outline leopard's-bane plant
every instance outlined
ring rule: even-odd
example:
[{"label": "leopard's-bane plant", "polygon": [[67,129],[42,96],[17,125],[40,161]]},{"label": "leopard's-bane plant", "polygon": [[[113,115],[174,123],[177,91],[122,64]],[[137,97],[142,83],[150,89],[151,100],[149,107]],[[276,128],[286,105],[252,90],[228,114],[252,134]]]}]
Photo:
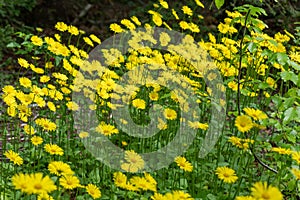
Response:
[{"label": "leopard's-bane plant", "polygon": [[[261,8],[245,5],[226,12],[227,16],[217,24],[217,30],[210,32],[202,38],[204,19],[203,4],[198,0],[190,1],[186,4],[175,7],[163,0],[159,0],[150,10],[145,12],[149,20],[142,20],[135,16],[113,23],[109,27],[113,34],[136,30],[140,27],[150,28],[155,26],[178,31],[186,35],[182,44],[176,47],[169,46],[172,37],[165,32],[155,39],[146,34],[133,36],[128,44],[133,50],[125,54],[113,48],[102,52],[106,67],[99,62],[86,62],[90,50],[102,42],[96,35],[88,35],[74,26],[59,22],[54,26],[57,32],[52,35],[17,33],[25,39],[20,45],[18,62],[21,73],[17,75],[15,82],[2,88],[1,96],[6,112],[1,115],[8,127],[1,125],[1,147],[8,162],[1,162],[0,183],[1,198],[22,199],[91,199],[189,199],[299,199],[299,148],[297,144],[299,137],[299,95],[300,80],[299,75],[300,65],[299,47],[293,41],[299,41],[299,35],[294,35],[286,30],[281,30],[273,35],[267,34],[268,25],[258,18],[266,12]],[[212,90],[206,84],[201,73],[189,62],[178,54],[185,48],[190,55],[198,54],[192,46],[193,41],[197,43],[208,52],[221,74],[225,84],[227,107],[226,123],[222,135],[214,149],[208,156],[200,159],[197,154],[199,146],[209,127]],[[81,109],[72,99],[72,92],[81,92],[93,102],[86,108],[97,111],[99,122],[94,128],[99,136],[107,137],[111,142],[125,150],[126,155],[118,160],[125,173],[110,169],[92,156],[84,147],[81,140],[88,140],[95,135],[91,132],[77,132],[72,113]],[[158,150],[168,144],[174,137],[173,131],[178,128],[178,123],[183,120],[180,115],[181,109],[201,118],[201,121],[185,121],[186,124],[197,131],[197,136],[194,142],[184,154],[174,160],[174,164],[154,172],[141,174],[131,174],[137,172],[142,172],[146,165],[140,153]],[[157,84],[151,76],[146,77],[146,84],[140,87],[124,87],[118,82],[124,73],[132,71],[141,65],[155,63],[157,67],[167,66],[160,84],[174,79],[171,70],[179,72],[197,95],[197,102],[202,112],[196,114],[187,106],[178,106],[189,95],[181,90],[171,90],[163,85]],[[134,122],[140,125],[149,124],[148,110],[155,104],[163,104],[162,118],[158,118],[157,128],[161,132],[148,140],[130,137],[115,124],[111,116],[112,110],[117,109],[121,100],[127,104]],[[139,45],[142,37],[147,42],[155,43],[167,48],[168,52]],[[102,78],[95,81],[86,79],[83,72],[92,75],[96,73]],[[212,80],[218,77],[214,74],[207,74],[207,78]],[[129,73],[130,80],[135,81],[136,75]],[[123,119],[122,124],[128,124],[128,119]],[[160,162],[164,157],[158,157],[156,162]]]}]

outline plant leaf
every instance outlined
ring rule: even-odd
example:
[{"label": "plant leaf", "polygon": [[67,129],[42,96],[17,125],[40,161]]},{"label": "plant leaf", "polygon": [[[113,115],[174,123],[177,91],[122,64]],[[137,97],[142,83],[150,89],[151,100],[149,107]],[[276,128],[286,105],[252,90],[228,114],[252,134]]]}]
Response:
[{"label": "plant leaf", "polygon": [[219,9],[224,5],[224,0],[215,0],[216,7]]}]

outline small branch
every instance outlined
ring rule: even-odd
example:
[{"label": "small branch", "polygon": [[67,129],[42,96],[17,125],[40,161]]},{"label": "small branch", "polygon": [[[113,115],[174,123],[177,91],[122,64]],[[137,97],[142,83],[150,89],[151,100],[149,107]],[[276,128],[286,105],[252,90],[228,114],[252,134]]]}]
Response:
[{"label": "small branch", "polygon": [[266,164],[259,159],[254,152],[253,148],[251,147],[250,149],[252,154],[253,154],[254,157],[257,162],[264,167],[269,170],[277,174],[279,172],[277,171]]}]

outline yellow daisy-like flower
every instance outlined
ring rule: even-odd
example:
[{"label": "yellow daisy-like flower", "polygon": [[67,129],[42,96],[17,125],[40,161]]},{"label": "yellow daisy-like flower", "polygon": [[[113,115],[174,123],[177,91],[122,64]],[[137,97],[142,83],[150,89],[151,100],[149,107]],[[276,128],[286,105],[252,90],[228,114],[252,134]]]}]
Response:
[{"label": "yellow daisy-like flower", "polygon": [[21,191],[26,193],[29,194],[38,194],[49,193],[57,189],[52,179],[49,178],[51,177],[45,176],[44,178],[42,173],[36,173],[34,174],[17,174],[12,177],[12,183],[15,187],[16,189],[20,189]]},{"label": "yellow daisy-like flower", "polygon": [[113,134],[117,134],[119,133],[118,129],[114,126],[109,124],[104,123],[106,122],[101,122],[96,128],[96,130],[97,132],[102,134],[106,136],[111,136]]},{"label": "yellow daisy-like flower", "polygon": [[121,168],[126,171],[129,172],[133,172],[133,173],[143,169],[144,167],[144,161],[140,155],[133,150],[128,150],[130,151],[125,151],[125,162],[121,164]]},{"label": "yellow daisy-like flower", "polygon": [[121,26],[115,23],[114,23],[110,25],[110,30],[111,30],[116,33],[120,33],[124,31],[121,27]]},{"label": "yellow daisy-like flower", "polygon": [[237,182],[235,181],[239,178],[236,175],[234,170],[225,166],[226,167],[218,167],[215,171],[216,175],[217,174],[219,179],[224,181],[226,183],[232,183]]},{"label": "yellow daisy-like flower", "polygon": [[113,178],[114,184],[118,187],[122,188],[126,187],[127,181],[127,176],[121,172],[116,172],[113,174]]},{"label": "yellow daisy-like flower", "polygon": [[295,160],[299,165],[300,163],[300,152],[292,152],[292,159]]},{"label": "yellow daisy-like flower", "polygon": [[67,102],[66,105],[67,106],[69,110],[73,110],[74,111],[79,109],[79,107],[77,103],[73,102],[69,101],[71,102]]},{"label": "yellow daisy-like flower", "polygon": [[185,170],[183,171],[191,172],[193,169],[193,167],[191,163],[186,160],[186,158],[179,156],[177,157],[176,157],[174,161],[175,161],[180,168],[181,169]]},{"label": "yellow daisy-like flower", "polygon": [[43,194],[39,194],[37,198],[37,200],[54,200],[54,198],[48,194],[46,193],[41,193]]},{"label": "yellow daisy-like flower", "polygon": [[270,149],[274,152],[278,152],[277,153],[285,155],[283,154],[288,155],[289,155],[293,153],[293,151],[292,150],[280,147],[272,147],[272,149]]},{"label": "yellow daisy-like flower", "polygon": [[43,44],[43,40],[37,36],[35,35],[31,37],[31,40],[32,44],[36,45],[37,46],[42,46]]},{"label": "yellow daisy-like flower", "polygon": [[62,177],[59,180],[60,185],[64,187],[66,189],[70,189],[70,190],[74,189],[78,187],[81,187],[80,180],[79,181],[78,177],[71,175],[66,175]]},{"label": "yellow daisy-like flower", "polygon": [[92,184],[88,184],[85,188],[86,188],[87,193],[92,196],[93,199],[96,199],[101,197],[101,193],[100,189],[96,186]]},{"label": "yellow daisy-like flower", "polygon": [[255,120],[260,120],[268,118],[266,114],[260,110],[259,109],[247,108],[249,107],[243,109],[247,115],[251,117]]},{"label": "yellow daisy-like flower", "polygon": [[67,164],[61,161],[54,161],[50,162],[48,166],[48,171],[49,169],[50,173],[54,174],[58,176],[73,175],[74,173],[71,169],[71,167]]},{"label": "yellow daisy-like flower", "polygon": [[45,151],[51,154],[52,155],[60,155],[60,156],[64,154],[63,149],[57,145],[55,144],[46,144],[44,147]]},{"label": "yellow daisy-like flower", "polygon": [[174,120],[177,118],[177,114],[175,110],[168,108],[167,107],[164,111],[164,116],[167,118],[165,119]]},{"label": "yellow daisy-like flower", "polygon": [[194,15],[193,14],[192,8],[191,10],[188,6],[183,6],[182,9],[183,13],[188,15],[190,16]]},{"label": "yellow daisy-like flower", "polygon": [[35,131],[33,127],[27,124],[24,126],[24,132],[29,135],[31,135],[35,134]]},{"label": "yellow daisy-like flower", "polygon": [[300,180],[300,170],[295,168],[292,168],[291,171],[294,176],[295,176],[296,180]]},{"label": "yellow daisy-like flower", "polygon": [[41,173],[37,173],[33,174],[30,174],[30,178],[28,180],[29,187],[27,189],[27,193],[30,194],[38,194],[49,193],[57,189],[56,185],[55,185],[53,180],[48,176],[43,177],[43,174]]},{"label": "yellow daisy-like flower", "polygon": [[244,133],[245,132],[249,131],[253,126],[253,123],[250,117],[246,115],[240,115],[242,116],[238,116],[235,120],[235,125],[238,129],[239,131]]},{"label": "yellow daisy-like flower", "polygon": [[98,37],[93,34],[92,33],[89,37],[95,42],[99,44],[101,43],[101,41]]},{"label": "yellow daisy-like flower", "polygon": [[5,156],[16,165],[20,165],[19,166],[23,164],[23,160],[19,155],[19,154],[11,150],[9,150],[5,152],[4,155]]},{"label": "yellow daisy-like flower", "polygon": [[31,143],[36,146],[43,143],[43,141],[42,137],[37,136],[33,136],[31,139]]},{"label": "yellow daisy-like flower", "polygon": [[146,102],[142,99],[135,99],[132,101],[132,105],[136,108],[141,109],[145,109],[146,105]]},{"label": "yellow daisy-like flower", "polygon": [[79,135],[80,138],[85,138],[89,137],[89,133],[87,132],[80,132]]},{"label": "yellow daisy-like flower", "polygon": [[20,85],[26,88],[31,88],[32,85],[31,80],[26,77],[23,77],[19,78]]},{"label": "yellow daisy-like flower", "polygon": [[57,22],[55,26],[56,29],[63,32],[68,30],[68,26],[63,22]]},{"label": "yellow daisy-like flower", "polygon": [[30,67],[29,66],[29,65],[28,61],[22,58],[18,58],[18,64],[23,67],[26,68]]},{"label": "yellow daisy-like flower", "polygon": [[281,192],[280,192],[278,188],[272,186],[268,186],[266,182],[256,182],[251,189],[252,193],[251,192],[252,196],[256,199],[263,200],[283,200],[283,196]]},{"label": "yellow daisy-like flower", "polygon": [[90,38],[86,37],[83,37],[83,41],[84,40],[86,44],[91,45],[89,46],[94,47],[94,45]]},{"label": "yellow daisy-like flower", "polygon": [[156,185],[151,184],[146,178],[137,176],[135,176],[130,179],[130,182],[132,185],[140,190],[144,190],[145,191],[149,190],[155,192],[157,191],[156,186]]},{"label": "yellow daisy-like flower", "polygon": [[76,36],[79,35],[79,31],[78,28],[72,25],[68,26],[68,32],[71,33],[71,34]]},{"label": "yellow daisy-like flower", "polygon": [[28,187],[29,185],[28,186],[29,175],[20,173],[21,174],[16,174],[12,176],[12,184],[15,188],[17,190],[21,190],[21,192],[27,192]]}]

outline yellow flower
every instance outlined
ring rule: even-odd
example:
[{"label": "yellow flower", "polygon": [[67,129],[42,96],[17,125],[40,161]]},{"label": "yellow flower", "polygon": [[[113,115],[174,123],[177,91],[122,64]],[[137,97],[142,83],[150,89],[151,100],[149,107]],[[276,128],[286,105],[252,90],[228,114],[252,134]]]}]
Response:
[{"label": "yellow flower", "polygon": [[189,24],[185,21],[180,21],[179,23],[180,27],[184,30],[189,29]]},{"label": "yellow flower", "polygon": [[130,30],[134,30],[136,27],[135,26],[130,20],[126,19],[122,19],[121,21],[121,25],[122,24],[128,28]]},{"label": "yellow flower", "polygon": [[183,171],[191,172],[193,169],[193,167],[190,162],[187,161],[186,158],[179,156],[175,158],[175,161],[180,168],[181,169],[185,170]]},{"label": "yellow flower", "polygon": [[166,9],[170,8],[169,7],[167,2],[163,0],[160,0],[159,2],[162,7]]},{"label": "yellow flower", "polygon": [[155,24],[156,26],[160,27],[161,26],[163,21],[162,22],[162,17],[158,14],[153,14],[152,16],[152,20]]},{"label": "yellow flower", "polygon": [[237,182],[235,181],[239,178],[236,175],[234,170],[225,166],[226,167],[218,167],[215,171],[216,175],[217,174],[219,179],[224,181],[226,183],[232,183]]},{"label": "yellow flower", "polygon": [[158,190],[156,189],[156,185],[154,185],[149,182],[143,177],[142,177],[135,176],[131,178],[130,181],[131,184],[138,189],[146,191],[148,190],[156,192],[154,191]]},{"label": "yellow flower", "polygon": [[101,197],[101,192],[98,187],[92,184],[88,184],[85,188],[86,188],[87,193],[92,196],[93,199],[96,199]]},{"label": "yellow flower", "polygon": [[28,182],[30,178],[28,174],[24,174],[20,173],[21,174],[16,174],[12,176],[12,183],[14,186],[16,190],[21,190],[21,192],[27,192],[29,187],[29,186]]},{"label": "yellow flower", "polygon": [[129,172],[134,172],[132,173],[138,172],[138,171],[143,169],[144,167],[144,161],[141,156],[132,150],[127,150],[129,151],[125,151],[125,162],[121,164],[121,168],[126,171]]},{"label": "yellow flower", "polygon": [[80,138],[85,138],[89,137],[89,133],[87,132],[80,132],[79,135]]},{"label": "yellow flower", "polygon": [[249,107],[243,109],[247,115],[251,117],[255,120],[260,120],[268,118],[266,114],[260,110],[259,109],[247,108]]},{"label": "yellow flower", "polygon": [[281,192],[280,192],[278,188],[272,186],[268,186],[266,182],[256,182],[251,189],[252,193],[251,192],[252,196],[256,199],[263,200],[271,200],[269,199],[276,200],[283,200],[283,196]]},{"label": "yellow flower", "polygon": [[42,46],[43,44],[43,40],[37,36],[36,37],[35,35],[31,37],[31,41],[34,45],[38,46]]},{"label": "yellow flower", "polygon": [[153,92],[149,93],[149,98],[153,101],[157,101],[159,97],[159,94],[157,92],[151,91]]},{"label": "yellow flower", "polygon": [[35,120],[36,124],[42,127],[44,129],[42,130],[49,131],[55,131],[57,127],[55,123],[50,121],[49,119],[43,118],[39,118]]},{"label": "yellow flower", "polygon": [[170,36],[166,33],[164,32],[163,31],[160,35],[159,41],[160,39],[161,46],[167,46],[168,44],[171,40]]},{"label": "yellow flower", "polygon": [[167,107],[164,111],[164,116],[167,118],[165,119],[174,120],[177,118],[177,114],[175,110],[168,108]]},{"label": "yellow flower", "polygon": [[94,47],[94,45],[90,38],[86,37],[83,37],[83,41],[84,40],[86,44],[91,45],[89,46]]},{"label": "yellow flower", "polygon": [[52,174],[54,174],[58,176],[73,175],[74,173],[71,169],[71,167],[67,164],[61,161],[53,161],[49,163],[48,168],[49,172]]},{"label": "yellow flower", "polygon": [[24,132],[29,135],[31,135],[35,134],[35,131],[33,127],[27,124],[24,126]]},{"label": "yellow flower", "polygon": [[175,10],[173,9],[172,8],[172,13],[176,20],[179,20],[179,18]]},{"label": "yellow flower", "polygon": [[141,109],[145,109],[146,105],[146,102],[142,99],[135,99],[132,101],[132,105],[136,108]]},{"label": "yellow flower", "polygon": [[46,144],[44,147],[45,151],[51,154],[52,155],[60,155],[60,156],[64,154],[63,149],[57,145],[55,144]]},{"label": "yellow flower", "polygon": [[26,77],[23,77],[19,78],[20,85],[26,88],[31,88],[32,85],[31,80]]},{"label": "yellow flower", "polygon": [[79,107],[77,103],[70,101],[71,102],[67,102],[66,105],[67,106],[69,110],[73,110],[74,111],[79,109]]},{"label": "yellow flower", "polygon": [[141,24],[141,23],[137,17],[136,16],[132,16],[131,19],[136,25],[140,26]]},{"label": "yellow flower", "polygon": [[63,32],[67,30],[68,30],[68,26],[63,22],[57,22],[55,26],[56,29]]},{"label": "yellow flower", "polygon": [[98,37],[93,34],[92,33],[89,37],[95,42],[99,44],[101,43],[101,41]]},{"label": "yellow flower", "polygon": [[33,136],[31,139],[32,144],[36,146],[42,143],[43,141],[43,139],[41,137],[37,136]]},{"label": "yellow flower", "polygon": [[54,198],[46,193],[41,193],[40,195],[39,193],[37,200],[54,200]]},{"label": "yellow flower", "polygon": [[71,24],[68,28],[68,32],[71,33],[71,34],[77,36],[75,35],[79,35],[79,31],[78,28],[72,25]]},{"label": "yellow flower", "polygon": [[292,168],[291,171],[294,176],[295,176],[296,180],[300,180],[300,170],[295,168]]},{"label": "yellow flower", "polygon": [[191,16],[193,15],[193,11],[187,6],[183,6],[182,9],[183,13],[188,15]]},{"label": "yellow flower", "polygon": [[204,5],[199,1],[201,0],[195,0],[196,4],[200,7],[204,8]]},{"label": "yellow flower", "polygon": [[30,194],[37,194],[48,193],[53,191],[57,189],[57,188],[55,185],[53,180],[48,176],[43,177],[43,174],[41,173],[36,173],[34,174],[30,174],[30,177],[28,181],[29,186],[27,189],[27,193]]},{"label": "yellow flower", "polygon": [[296,151],[292,152],[292,159],[295,160],[299,165],[300,163],[300,152],[294,152]]},{"label": "yellow flower", "polygon": [[276,153],[288,155],[292,154],[292,150],[279,147],[272,147],[272,149],[270,149],[274,152],[278,152]]},{"label": "yellow flower", "polygon": [[45,83],[49,81],[50,79],[50,77],[48,76],[44,75],[40,77],[40,81],[41,83]]},{"label": "yellow flower", "polygon": [[110,25],[110,29],[114,32],[116,33],[120,33],[124,31],[118,24],[114,23]]},{"label": "yellow flower", "polygon": [[188,121],[188,125],[192,128],[197,129],[207,130],[208,128],[209,127],[207,123],[194,122]]},{"label": "yellow flower", "polygon": [[5,156],[16,165],[20,165],[19,166],[23,164],[23,160],[19,155],[19,154],[11,150],[9,150],[5,152],[4,155]]},{"label": "yellow flower", "polygon": [[96,128],[96,130],[97,132],[102,134],[106,136],[111,136],[113,134],[117,134],[119,133],[118,129],[114,126],[109,124],[104,123],[106,122],[101,122]]},{"label": "yellow flower", "polygon": [[64,187],[66,189],[70,189],[70,190],[74,189],[78,187],[81,187],[79,179],[75,176],[71,175],[66,175],[62,177],[59,180],[60,185]]},{"label": "yellow flower", "polygon": [[127,179],[126,175],[121,172],[115,172],[113,175],[113,180],[116,186],[122,188],[126,187],[127,183]]},{"label": "yellow flower", "polygon": [[12,177],[12,184],[14,185],[16,189],[20,189],[21,191],[26,193],[29,194],[38,194],[49,193],[57,189],[52,179],[49,178],[51,177],[45,176],[44,178],[42,173],[36,173],[34,174],[29,174],[31,175],[25,174],[17,174]]},{"label": "yellow flower", "polygon": [[277,85],[274,79],[270,77],[267,77],[266,82],[271,88],[276,88],[277,86]]},{"label": "yellow flower", "polygon": [[253,126],[253,123],[250,117],[246,115],[240,115],[242,116],[238,116],[235,120],[235,125],[241,133],[242,132],[246,132],[250,130]]}]

